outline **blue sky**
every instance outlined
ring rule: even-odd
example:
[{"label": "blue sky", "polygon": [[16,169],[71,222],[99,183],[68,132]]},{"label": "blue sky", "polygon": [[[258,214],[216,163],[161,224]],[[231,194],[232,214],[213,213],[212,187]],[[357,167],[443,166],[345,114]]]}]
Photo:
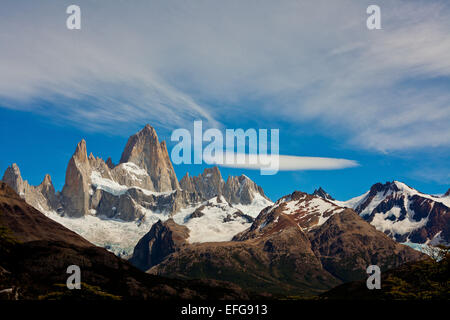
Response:
[{"label": "blue sky", "polygon": [[[296,189],[310,192],[320,185],[340,200],[364,193],[373,183],[400,180],[426,193],[444,193],[450,186],[450,8],[446,1],[378,1],[382,14],[382,30],[369,31],[365,24],[367,7],[371,1],[333,1],[324,1],[226,1],[194,1],[185,3],[166,1],[134,1],[132,6],[122,1],[78,1],[82,11],[82,30],[70,31],[65,28],[65,9],[71,2],[40,1],[39,5],[31,1],[4,1],[0,15],[0,116],[2,153],[0,167],[2,173],[13,161],[18,164],[25,179],[37,185],[48,172],[58,190],[62,188],[67,163],[78,141],[86,138],[88,151],[105,159],[110,156],[117,162],[129,136],[148,123],[155,127],[161,138],[167,140],[174,128],[192,128],[194,120],[201,119],[211,128],[278,128],[280,132],[280,153],[287,155],[343,158],[358,161],[358,167],[321,171],[283,171],[274,176],[260,176],[259,171],[221,168],[224,177],[244,173],[262,186],[272,201]],[[197,174],[205,168],[201,165],[175,166],[179,179],[187,172]],[[169,142],[169,153],[174,144]]]}]

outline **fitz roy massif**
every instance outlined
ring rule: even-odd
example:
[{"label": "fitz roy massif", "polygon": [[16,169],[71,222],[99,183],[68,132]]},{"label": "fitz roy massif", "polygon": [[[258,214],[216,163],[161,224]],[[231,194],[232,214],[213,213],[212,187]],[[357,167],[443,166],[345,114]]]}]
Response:
[{"label": "fitz roy massif", "polygon": [[[401,182],[375,183],[366,193],[346,201],[338,201],[320,187],[311,194],[295,191],[274,202],[265,195],[263,189],[245,175],[229,176],[225,181],[217,167],[206,168],[202,174],[191,176],[187,173],[179,180],[176,175],[165,142],[160,142],[154,128],[148,125],[130,137],[117,165],[109,158],[105,161],[88,152],[85,139],[79,142],[67,166],[65,184],[61,191],[56,192],[50,176],[46,175],[40,185],[32,186],[22,177],[18,164],[12,164],[3,174],[0,220],[14,237],[26,244],[33,240],[40,240],[36,253],[46,246],[52,246],[63,256],[71,246],[100,265],[100,259],[107,259],[117,267],[108,266],[112,278],[117,271],[136,282],[135,286],[121,284],[123,291],[111,293],[115,289],[91,289],[96,296],[99,290],[114,297],[140,296],[149,298],[157,294],[187,297],[207,297],[206,292],[214,291],[215,297],[248,298],[252,293],[279,296],[307,296],[320,294],[346,282],[365,279],[368,265],[377,265],[383,270],[394,269],[404,264],[427,259],[426,254],[412,248],[450,243],[450,190],[440,196],[424,194]],[[149,285],[148,279],[178,278],[158,289]],[[23,284],[23,293],[33,297],[33,290]],[[191,289],[174,293],[169,289],[184,286]],[[0,271],[9,269],[0,263]],[[11,280],[12,287],[21,285]]]}]

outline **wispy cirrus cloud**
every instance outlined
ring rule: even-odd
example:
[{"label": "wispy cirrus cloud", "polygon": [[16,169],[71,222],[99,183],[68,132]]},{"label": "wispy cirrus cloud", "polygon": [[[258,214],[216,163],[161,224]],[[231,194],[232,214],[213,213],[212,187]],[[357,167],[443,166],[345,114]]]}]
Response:
[{"label": "wispy cirrus cloud", "polygon": [[[144,49],[139,56],[139,43],[144,42],[143,33],[129,34],[119,26],[112,27],[109,37],[96,33],[101,31],[106,32],[107,25],[102,26],[101,21],[89,23],[89,17],[98,7],[87,1],[83,7],[83,30],[70,32],[65,27],[65,7],[56,6],[54,2],[45,1],[36,9],[32,2],[12,3],[5,4],[8,15],[2,10],[0,26],[0,42],[5,45],[0,54],[0,97],[1,107],[37,112],[90,130],[116,130],[117,126],[150,121],[156,126],[170,128],[186,125],[187,119],[200,118],[213,125],[219,125],[208,109],[195,102],[191,96],[173,87],[153,70],[152,63],[144,62],[151,58]],[[122,13],[118,9],[116,18]]]},{"label": "wispy cirrus cloud", "polygon": [[183,126],[195,119],[201,118],[216,126],[223,117],[237,124],[243,116],[266,123],[272,120],[284,120],[295,124],[319,126],[325,135],[337,136],[354,146],[383,152],[426,147],[450,147],[450,55],[450,10],[445,1],[377,1],[382,10],[382,30],[368,31],[365,24],[368,1],[249,1],[197,1],[187,2],[157,1],[109,2],[77,1],[82,9],[82,31],[65,30],[65,8],[51,1],[40,3],[38,8],[31,2],[6,1],[0,14],[0,41],[3,45],[0,54],[0,101],[3,107],[27,109],[98,130],[114,130],[121,125],[146,122],[169,128]]},{"label": "wispy cirrus cloud", "polygon": [[436,167],[432,168],[427,166],[424,167],[419,170],[417,169],[410,173],[413,178],[423,181],[435,183],[442,185],[450,185],[450,168],[446,167],[442,168]]}]

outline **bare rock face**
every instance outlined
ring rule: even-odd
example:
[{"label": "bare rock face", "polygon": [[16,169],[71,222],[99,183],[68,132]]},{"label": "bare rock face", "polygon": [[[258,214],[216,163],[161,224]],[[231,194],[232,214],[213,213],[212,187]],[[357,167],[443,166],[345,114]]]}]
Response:
[{"label": "bare rock face", "polygon": [[207,200],[219,195],[223,195],[228,202],[232,204],[251,204],[257,194],[268,200],[269,200],[265,195],[263,189],[254,182],[244,175],[238,176],[229,176],[226,183],[225,183],[217,166],[211,168],[206,168],[203,173],[195,177],[191,177],[187,174],[181,179],[180,184],[181,188],[186,191],[199,193],[204,200]]},{"label": "bare rock face", "polygon": [[192,176],[191,178],[188,172],[186,172],[186,173],[180,181],[179,183],[181,188],[186,191],[191,192],[196,192],[196,189],[193,180]]},{"label": "bare rock face", "polygon": [[154,224],[148,233],[144,237],[140,239],[135,248],[130,262],[137,267],[144,271],[145,271],[164,260],[168,255],[178,250],[183,246],[187,244],[186,240],[189,236],[189,230],[187,227],[176,224],[171,218],[163,223],[161,220]]},{"label": "bare rock face", "polygon": [[265,199],[269,200],[265,195],[263,189],[245,175],[239,176],[229,176],[226,183],[224,187],[224,197],[231,203],[240,203],[246,205],[252,203],[256,195],[260,195]]},{"label": "bare rock face", "polygon": [[179,189],[179,184],[171,162],[169,156],[165,142],[159,143],[156,131],[150,125],[146,125],[145,128],[140,131],[136,134],[130,137],[122,154],[120,163],[124,163],[131,162],[135,164],[139,167],[147,171],[153,183],[154,190],[160,192]]},{"label": "bare rock face", "polygon": [[106,165],[111,169],[113,169],[115,166],[112,161],[111,157],[108,157],[107,162],[106,160]]},{"label": "bare rock face", "polygon": [[64,213],[72,217],[80,217],[89,213],[89,198],[91,167],[87,157],[86,144],[84,139],[79,142],[73,155],[69,162],[66,172],[66,177],[65,184],[62,191],[62,201],[64,208]]},{"label": "bare rock face", "polygon": [[37,208],[44,211],[54,210],[58,205],[58,201],[53,184],[52,183],[50,175],[47,174],[40,185],[32,186],[26,181],[22,179],[19,167],[15,163],[6,169],[2,180],[6,183],[28,203]]},{"label": "bare rock face", "polygon": [[450,196],[450,187],[449,189],[445,194],[444,196]]},{"label": "bare rock face", "polygon": [[44,179],[40,185],[36,187],[42,195],[44,202],[46,199],[46,207],[50,210],[57,208],[59,205],[59,200],[56,194],[55,189],[52,182],[50,174],[46,174],[44,178]]},{"label": "bare rock face", "polygon": [[318,187],[320,188],[315,190],[314,191],[312,195],[313,195],[321,197],[325,199],[331,200],[335,200],[332,196],[325,191],[322,187]]},{"label": "bare rock face", "polygon": [[2,179],[7,184],[20,195],[21,194],[23,194],[25,187],[24,182],[21,176],[20,170],[16,163],[14,163],[9,167],[7,168]]},{"label": "bare rock face", "polygon": [[204,200],[210,199],[218,195],[223,195],[224,182],[221,175],[220,171],[217,166],[211,168],[206,168],[202,174],[193,177],[189,177],[188,173],[183,177],[180,183],[182,189],[191,192],[196,192],[200,194]]},{"label": "bare rock face", "polygon": [[180,189],[164,143],[159,143],[153,128],[147,126],[135,135],[131,136],[123,153],[121,163],[115,166],[110,158],[106,163],[100,158],[96,157],[91,153],[87,158],[86,142],[83,140],[78,144],[74,154],[68,164],[66,175],[66,182],[61,194],[61,206],[58,212],[73,217],[79,217],[90,214],[129,221],[142,220],[145,215],[145,210],[151,210],[155,212],[172,213],[187,205],[201,200],[197,193],[191,193]]}]

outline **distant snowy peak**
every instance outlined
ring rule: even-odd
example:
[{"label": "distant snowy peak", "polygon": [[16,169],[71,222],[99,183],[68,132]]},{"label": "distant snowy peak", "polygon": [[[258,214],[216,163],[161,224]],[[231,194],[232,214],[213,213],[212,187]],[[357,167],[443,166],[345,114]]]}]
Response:
[{"label": "distant snowy peak", "polygon": [[202,198],[206,200],[219,195],[223,194],[223,191],[225,184],[221,175],[220,170],[216,167],[212,167],[210,168],[206,168],[203,173],[192,177],[187,172],[185,175],[180,181],[180,185],[183,190],[190,192],[194,192],[199,194]]},{"label": "distant snowy peak", "polygon": [[450,199],[446,199],[446,197],[440,197],[422,193],[411,187],[399,181],[394,181],[392,182],[387,182],[384,184],[378,183],[373,185],[369,191],[361,196],[342,202],[336,201],[337,204],[353,208],[361,215],[370,215],[378,205],[383,202],[386,198],[393,197],[407,196],[409,198],[417,197],[440,203],[450,209]]},{"label": "distant snowy peak", "polygon": [[279,211],[280,213],[292,216],[294,219],[302,229],[308,230],[314,227],[319,226],[326,222],[330,216],[343,210],[343,209],[332,202],[319,196],[310,195],[305,193],[296,191],[292,194],[279,200],[279,204],[277,205],[278,201],[272,208],[273,211]]},{"label": "distant snowy peak", "polygon": [[368,192],[358,197],[345,201],[333,201],[338,205],[345,207],[353,208],[362,217],[373,225],[379,230],[393,237],[400,242],[404,242],[425,243],[430,241],[436,242],[438,236],[440,243],[448,243],[450,232],[450,198],[445,196],[443,197],[434,196],[422,193],[399,181],[394,181],[383,184],[379,183],[373,185]]},{"label": "distant snowy peak", "polygon": [[328,200],[318,196],[312,195],[298,191],[297,191],[280,199],[271,206],[262,210],[249,230],[236,236],[234,240],[242,240],[250,238],[256,238],[266,236],[282,230],[287,227],[295,227],[305,232],[309,231],[324,224],[330,217],[337,213],[344,211],[345,209],[340,207]]}]

